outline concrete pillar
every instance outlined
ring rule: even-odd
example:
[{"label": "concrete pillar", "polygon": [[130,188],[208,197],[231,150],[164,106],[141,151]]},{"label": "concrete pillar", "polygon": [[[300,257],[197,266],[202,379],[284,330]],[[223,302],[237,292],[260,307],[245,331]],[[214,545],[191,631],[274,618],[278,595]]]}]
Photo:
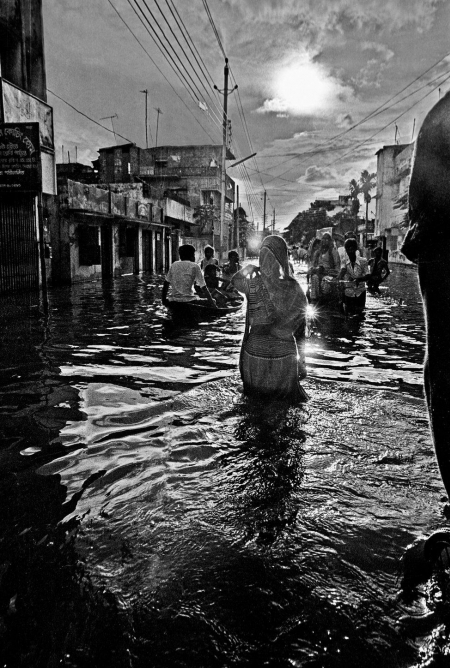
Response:
[{"label": "concrete pillar", "polygon": [[143,244],[142,231],[143,231],[141,226],[139,226],[137,232],[137,260],[138,266],[135,271],[135,273],[142,273],[143,269]]},{"label": "concrete pillar", "polygon": [[151,233],[152,237],[152,263],[153,273],[156,273],[156,231],[152,229]]}]

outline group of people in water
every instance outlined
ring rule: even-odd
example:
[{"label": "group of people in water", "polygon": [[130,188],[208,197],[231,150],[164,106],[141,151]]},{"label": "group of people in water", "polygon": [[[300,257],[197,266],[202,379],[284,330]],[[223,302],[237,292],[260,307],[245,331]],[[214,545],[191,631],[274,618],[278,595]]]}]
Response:
[{"label": "group of people in water", "polygon": [[306,256],[308,267],[307,274],[308,288],[307,295],[310,302],[314,304],[334,299],[341,304],[345,312],[351,314],[363,310],[365,306],[367,289],[373,293],[380,293],[379,286],[389,275],[390,271],[381,247],[376,248],[371,259],[366,259],[357,242],[356,236],[352,233],[347,233],[346,237],[337,236],[333,239],[329,233],[324,233],[321,239],[315,238],[311,241]]},{"label": "group of people in water", "polygon": [[[307,398],[299,381],[306,376],[304,348],[306,313],[308,300],[314,304],[338,287],[345,309],[353,311],[363,308],[365,303],[366,283],[371,290],[377,291],[380,283],[390,274],[387,264],[382,258],[380,248],[376,250],[370,263],[363,257],[353,236],[347,237],[341,251],[328,233],[320,239],[313,240],[308,251],[308,299],[295,277],[287,245],[282,237],[275,235],[266,236],[261,245],[258,264],[249,264],[241,268],[237,251],[229,251],[227,264],[220,266],[212,246],[206,246],[200,264],[195,263],[195,246],[186,244],[179,247],[179,258],[170,268],[163,286],[162,301],[167,307],[176,302],[190,302],[215,308],[224,306],[241,295],[247,298],[246,323],[240,358],[240,368],[245,393],[300,400]],[[170,301],[168,295],[170,285],[172,290]]]}]

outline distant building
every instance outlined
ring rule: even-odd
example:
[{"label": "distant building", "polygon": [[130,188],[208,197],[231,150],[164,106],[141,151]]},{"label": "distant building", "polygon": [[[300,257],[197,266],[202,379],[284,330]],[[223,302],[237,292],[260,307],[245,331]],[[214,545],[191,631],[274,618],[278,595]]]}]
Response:
[{"label": "distant building", "polygon": [[53,110],[47,103],[43,35],[42,5],[40,0],[1,0],[0,5],[0,247],[0,293],[21,290],[36,289],[50,270],[50,219],[56,188],[53,125]]},{"label": "distant building", "polygon": [[408,226],[408,194],[412,160],[415,143],[385,146],[377,152],[377,181],[376,210],[374,236],[384,239],[386,248],[389,252],[389,261],[409,263],[400,250],[401,245]]},{"label": "distant building", "polygon": [[[181,221],[170,214],[170,210],[166,210],[167,222],[171,223],[179,232],[182,241],[192,243],[200,252],[206,243],[212,243],[218,250],[219,244],[219,236],[222,169],[221,165],[222,145],[161,146],[145,149],[140,148],[131,143],[99,149],[99,181],[106,183],[138,181],[145,185],[147,194],[160,200],[166,198],[193,208],[196,216],[190,221]],[[229,233],[232,226],[235,185],[233,180],[226,174],[225,215],[225,223],[223,231],[224,247],[229,248]],[[233,154],[228,150],[226,159],[234,159]]]},{"label": "distant building", "polygon": [[[192,209],[166,198],[162,201],[148,196],[143,183],[113,183],[107,184],[95,183],[97,176],[96,171],[88,166],[75,163],[57,165],[58,197],[54,219],[58,222],[53,235],[53,276],[55,282],[71,283],[102,278],[107,279],[131,273],[165,273],[178,252],[179,234],[167,221],[169,212],[174,218],[192,218]],[[84,181],[75,180],[75,176]]]}]

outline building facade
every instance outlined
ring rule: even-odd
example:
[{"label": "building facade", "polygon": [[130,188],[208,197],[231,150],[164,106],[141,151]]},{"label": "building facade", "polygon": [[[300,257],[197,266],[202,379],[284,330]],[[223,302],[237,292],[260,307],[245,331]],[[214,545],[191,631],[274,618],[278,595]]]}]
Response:
[{"label": "building facade", "polygon": [[[166,198],[193,209],[194,216],[189,226],[181,225],[167,213],[168,221],[177,227],[183,243],[192,243],[200,253],[206,244],[212,244],[218,248],[220,237],[220,214],[222,169],[221,165],[222,145],[214,145],[164,146],[142,149],[132,144],[124,144],[100,149],[98,162],[99,180],[106,183],[139,181],[143,184],[147,195],[162,200]],[[226,248],[230,246],[235,194],[235,182],[226,174],[225,203],[225,222],[223,230],[223,243]],[[233,154],[228,150],[226,159],[234,159]]]},{"label": "building facade", "polygon": [[183,225],[188,226],[193,214],[192,209],[167,197],[162,200],[146,196],[143,183],[117,183],[105,184],[85,183],[67,178],[60,174],[68,170],[57,165],[59,192],[52,231],[53,249],[53,276],[55,282],[72,283],[91,280],[116,278],[125,274],[138,273],[164,274],[177,254],[180,237],[179,229],[171,222],[175,220],[179,228]]},{"label": "building facade", "polygon": [[43,35],[42,0],[3,0],[0,4],[0,225],[0,293],[22,290],[38,289],[40,283],[45,289],[45,281],[51,266],[51,250],[48,217],[56,192],[56,184],[53,127],[53,110],[47,103]]},{"label": "building facade", "polygon": [[377,152],[377,185],[375,225],[374,236],[384,240],[386,249],[389,253],[389,261],[410,264],[400,250],[405,235],[408,227],[408,194],[414,148],[415,144],[409,144],[385,146]]}]

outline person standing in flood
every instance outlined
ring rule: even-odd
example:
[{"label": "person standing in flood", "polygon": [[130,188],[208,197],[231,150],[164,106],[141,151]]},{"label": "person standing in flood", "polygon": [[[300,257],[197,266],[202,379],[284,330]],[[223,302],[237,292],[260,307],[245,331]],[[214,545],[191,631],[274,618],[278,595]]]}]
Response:
[{"label": "person standing in flood", "polygon": [[325,297],[330,296],[333,288],[329,280],[324,280],[324,278],[332,279],[337,277],[340,269],[340,260],[339,255],[334,245],[330,234],[325,233],[322,238],[320,247],[315,255],[311,272],[311,281],[310,286],[311,303],[319,301],[321,297]]},{"label": "person standing in flood", "polygon": [[343,305],[345,313],[354,314],[363,310],[365,306],[366,298],[366,286],[365,281],[371,276],[368,273],[368,264],[365,258],[356,255],[357,251],[357,242],[355,238],[350,238],[345,241],[344,247],[346,254],[345,264],[341,269],[337,280],[345,280],[345,287],[343,295]]},{"label": "person standing in flood", "polygon": [[231,281],[234,287],[247,297],[246,327],[240,355],[240,370],[245,393],[263,395],[272,398],[287,398],[297,402],[308,398],[298,380],[306,375],[304,355],[304,331],[307,300],[304,293],[297,281],[290,274],[288,251],[285,241],[280,236],[272,235],[265,238],[260,249],[259,266],[248,265],[234,275]]},{"label": "person standing in flood", "polygon": [[370,276],[367,280],[367,287],[370,292],[380,294],[379,285],[389,276],[390,272],[387,261],[382,258],[382,247],[377,247],[374,251],[374,256],[369,261]]}]

